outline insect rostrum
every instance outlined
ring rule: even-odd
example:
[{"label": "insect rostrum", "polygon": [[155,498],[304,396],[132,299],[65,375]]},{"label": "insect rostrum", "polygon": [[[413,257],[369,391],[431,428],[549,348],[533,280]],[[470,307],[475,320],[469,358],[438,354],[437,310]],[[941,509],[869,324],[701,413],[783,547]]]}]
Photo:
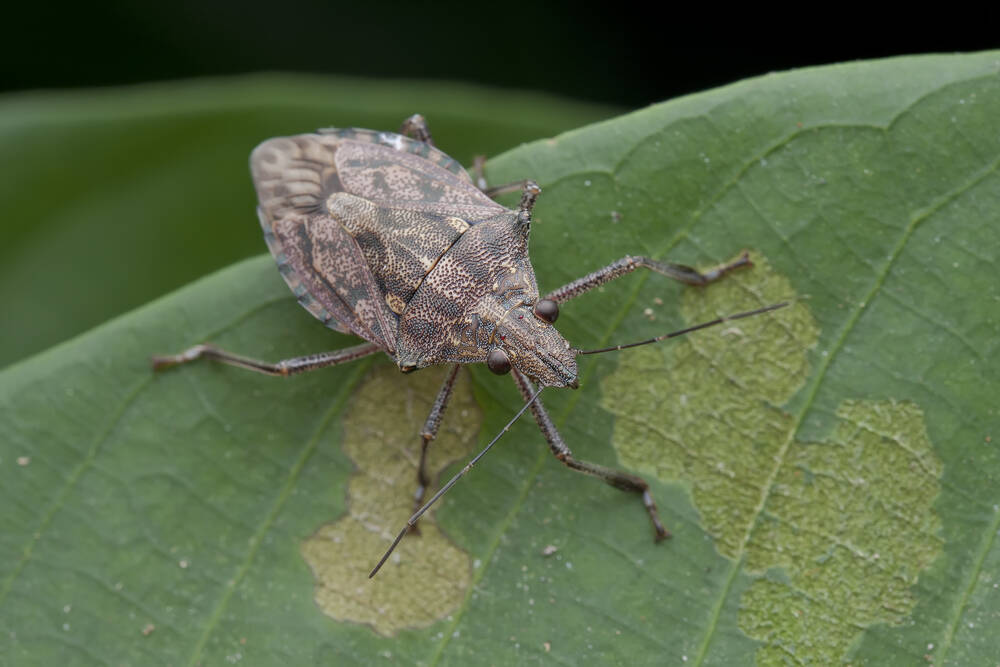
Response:
[{"label": "insect rostrum", "polygon": [[[554,455],[567,466],[642,497],[657,540],[668,537],[645,481],[635,475],[575,459],[538,398],[542,387],[577,387],[577,356],[655,342],[688,331],[773,309],[781,304],[724,318],[645,341],[587,352],[573,348],[554,327],[560,304],[642,266],[690,285],[704,285],[750,263],[746,254],[705,274],[686,266],[629,255],[541,297],[528,254],[531,213],[540,190],[533,180],[483,191],[474,185],[463,167],[435,147],[423,119],[415,115],[404,122],[399,134],[359,129],[326,129],[310,134],[269,139],[253,150],[250,163],[265,238],[281,274],[301,304],[328,327],[363,338],[365,343],[345,349],[269,363],[238,356],[209,345],[199,345],[177,355],[152,358],[156,370],[205,357],[273,375],[288,375],[346,362],[378,352],[386,353],[404,373],[437,364],[485,363],[495,374],[511,373],[526,402],[519,415],[529,406]],[[429,480],[425,470],[426,451],[437,431],[457,374],[448,374],[422,432],[423,445],[415,501],[420,508]],[[499,436],[412,517],[389,551],[416,522],[417,518],[491,447]],[[516,189],[523,193],[516,211],[497,204],[489,195]]]}]

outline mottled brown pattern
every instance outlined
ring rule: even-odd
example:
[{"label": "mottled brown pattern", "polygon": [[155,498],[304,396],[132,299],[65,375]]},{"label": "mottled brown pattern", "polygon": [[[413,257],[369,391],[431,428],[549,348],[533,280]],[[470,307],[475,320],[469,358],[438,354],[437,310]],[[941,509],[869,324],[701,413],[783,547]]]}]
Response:
[{"label": "mottled brown pattern", "polygon": [[[282,242],[275,237],[271,224],[266,218],[262,210],[258,207],[258,216],[263,229],[266,243],[277,263],[279,271],[288,286],[296,296],[299,303],[318,319],[330,328],[343,333],[350,333],[354,330],[345,322],[352,320],[354,315],[347,310],[345,304],[338,303],[335,308],[328,308],[314,297],[284,250]],[[295,248],[291,247],[291,252],[295,254]]]},{"label": "mottled brown pattern", "polygon": [[261,209],[267,219],[273,223],[292,213],[313,212],[320,210],[325,191],[331,188],[340,188],[334,163],[334,154],[339,141],[337,137],[320,135],[301,135],[294,137],[281,137],[268,140],[259,145],[251,155],[251,170]]},{"label": "mottled brown pattern", "polygon": [[253,152],[251,163],[266,238],[284,277],[303,305],[331,328],[351,332],[381,346],[405,370],[450,362],[482,362],[492,349],[503,349],[517,368],[544,384],[564,385],[575,381],[576,367],[568,344],[549,324],[534,317],[531,306],[540,297],[527,253],[528,221],[481,193],[452,159],[431,146],[393,133],[351,129],[267,140]]},{"label": "mottled brown pattern", "polygon": [[357,334],[367,340],[382,344],[390,355],[394,353],[398,317],[388,307],[384,300],[384,294],[372,279],[371,272],[357,244],[347,231],[328,216],[314,215],[307,220],[303,235],[311,241],[311,254],[309,258],[313,274],[326,289],[335,293],[342,301],[350,306],[362,328]]},{"label": "mottled brown pattern", "polygon": [[[392,326],[385,326],[387,318],[372,307],[373,300],[381,305],[381,294],[367,288],[363,257],[350,235],[338,225],[323,224],[323,219],[316,216],[289,215],[273,224],[274,236],[280,245],[289,266],[294,267],[295,279],[342,324],[351,332],[371,342],[377,343],[388,352],[395,349],[395,315],[391,314]],[[374,317],[365,317],[374,313]]]},{"label": "mottled brown pattern", "polygon": [[472,224],[495,215],[506,210],[466,181],[422,158],[383,146],[346,142],[336,151],[336,162],[340,178],[346,191],[387,206],[404,207],[412,211],[431,212],[458,217]]},{"label": "mottled brown pattern", "polygon": [[403,208],[389,208],[347,193],[334,193],[326,203],[331,216],[345,227],[359,245],[369,267],[380,267],[372,275],[388,301],[407,303],[427,274],[461,235],[449,218],[435,214],[418,212]]},{"label": "mottled brown pattern", "polygon": [[539,297],[534,273],[527,256],[528,229],[518,222],[516,213],[510,211],[469,229],[428,275],[400,320],[397,361],[402,366],[422,367],[445,362],[482,363],[491,349],[504,348],[514,365],[531,377],[544,379],[546,384],[567,384],[576,378],[576,362],[570,346],[553,327],[534,316],[531,306]]}]

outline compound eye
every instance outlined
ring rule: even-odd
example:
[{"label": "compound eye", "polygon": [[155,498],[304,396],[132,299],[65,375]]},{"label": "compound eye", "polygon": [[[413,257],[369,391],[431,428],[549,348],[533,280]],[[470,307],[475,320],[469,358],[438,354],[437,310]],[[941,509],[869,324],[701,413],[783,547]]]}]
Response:
[{"label": "compound eye", "polygon": [[503,375],[509,373],[511,369],[511,364],[507,355],[502,349],[493,349],[488,354],[486,362],[489,369],[494,373],[498,375]]},{"label": "compound eye", "polygon": [[558,305],[555,301],[548,299],[540,299],[534,306],[534,313],[536,317],[551,324],[557,320],[559,313]]}]

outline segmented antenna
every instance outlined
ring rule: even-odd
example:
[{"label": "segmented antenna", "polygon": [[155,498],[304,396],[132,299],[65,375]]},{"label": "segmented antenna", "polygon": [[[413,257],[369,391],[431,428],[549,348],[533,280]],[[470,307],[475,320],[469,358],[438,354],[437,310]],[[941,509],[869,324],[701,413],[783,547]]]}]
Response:
[{"label": "segmented antenna", "polygon": [[577,355],[595,354],[621,350],[634,347],[650,344],[728,322],[776,310],[789,305],[789,302],[779,302],[765,307],[721,317],[679,330],[641,341],[591,350],[577,350]]},{"label": "segmented antenna", "polygon": [[482,451],[471,460],[465,466],[407,521],[405,526],[396,537],[388,549],[369,574],[369,578],[374,577],[406,534],[416,523],[422,515],[483,457],[492,447],[512,426],[538,397],[544,387],[539,387],[530,398],[496,436],[486,445]]}]

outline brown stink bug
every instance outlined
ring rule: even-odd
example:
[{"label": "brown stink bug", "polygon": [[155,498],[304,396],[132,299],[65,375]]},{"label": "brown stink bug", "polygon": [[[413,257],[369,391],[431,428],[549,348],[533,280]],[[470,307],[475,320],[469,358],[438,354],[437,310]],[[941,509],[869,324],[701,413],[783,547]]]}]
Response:
[{"label": "brown stink bug", "polygon": [[[531,180],[487,190],[480,173],[478,188],[457,162],[435,148],[423,118],[415,114],[396,133],[357,129],[324,129],[314,133],[266,140],[252,152],[250,163],[265,238],[281,274],[303,306],[327,326],[339,332],[354,334],[368,342],[340,350],[269,363],[238,356],[209,345],[198,345],[178,355],[153,357],[154,368],[160,369],[204,357],[272,375],[286,376],[385,352],[404,373],[437,364],[453,364],[421,433],[423,444],[417,482],[416,511],[371,574],[375,574],[398,543],[429,507],[478,461],[524,411],[531,410],[554,455],[569,468],[598,477],[614,487],[640,495],[658,540],[668,537],[645,481],[638,476],[574,458],[537,396],[543,387],[577,387],[577,356],[644,345],[709,326],[779,308],[781,304],[733,315],[644,341],[587,351],[572,348],[554,327],[560,304],[642,266],[690,285],[707,285],[733,270],[751,265],[746,253],[733,262],[704,273],[689,267],[630,255],[541,296],[528,255],[528,240],[533,206],[541,189]],[[425,468],[427,448],[436,435],[460,364],[484,362],[496,374],[511,374],[526,404],[489,445],[421,507],[429,481]],[[522,193],[517,211],[495,203],[491,196],[516,190]]]}]

